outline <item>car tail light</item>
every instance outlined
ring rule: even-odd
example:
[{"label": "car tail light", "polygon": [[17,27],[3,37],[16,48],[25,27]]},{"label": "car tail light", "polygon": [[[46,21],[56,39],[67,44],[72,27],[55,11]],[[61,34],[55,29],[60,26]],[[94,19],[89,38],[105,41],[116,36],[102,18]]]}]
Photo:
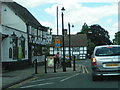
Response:
[{"label": "car tail light", "polygon": [[114,48],[112,47],[105,47],[108,48]]},{"label": "car tail light", "polygon": [[92,58],[92,65],[97,65],[96,60],[96,58]]}]

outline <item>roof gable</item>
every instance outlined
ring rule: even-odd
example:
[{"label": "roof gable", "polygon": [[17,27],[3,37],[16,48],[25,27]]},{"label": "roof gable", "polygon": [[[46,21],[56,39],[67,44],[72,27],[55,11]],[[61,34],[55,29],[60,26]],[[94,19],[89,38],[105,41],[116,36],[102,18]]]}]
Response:
[{"label": "roof gable", "polygon": [[[71,47],[78,47],[83,46],[87,46],[87,38],[86,34],[74,34],[76,35],[71,35]],[[67,46],[68,48],[69,44],[69,35],[65,35],[64,38],[65,44],[64,42],[65,48]],[[60,38],[60,45],[63,46],[63,42],[62,35],[57,36]],[[49,46],[54,46],[54,42],[51,42],[53,43]],[[56,35],[53,35],[53,39],[54,39]]]},{"label": "roof gable", "polygon": [[24,7],[19,4],[18,4],[15,2],[4,2],[8,7],[12,9],[15,13],[17,15],[26,23],[36,28],[41,26],[42,28],[42,26],[32,14]]}]

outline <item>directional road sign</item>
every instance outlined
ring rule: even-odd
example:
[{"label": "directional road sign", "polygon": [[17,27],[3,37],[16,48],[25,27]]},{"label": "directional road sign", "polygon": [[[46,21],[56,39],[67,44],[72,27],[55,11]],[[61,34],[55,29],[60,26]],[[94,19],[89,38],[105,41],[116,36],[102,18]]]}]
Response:
[{"label": "directional road sign", "polygon": [[60,48],[60,39],[57,35],[55,38],[55,42],[54,45],[55,43],[55,48]]}]

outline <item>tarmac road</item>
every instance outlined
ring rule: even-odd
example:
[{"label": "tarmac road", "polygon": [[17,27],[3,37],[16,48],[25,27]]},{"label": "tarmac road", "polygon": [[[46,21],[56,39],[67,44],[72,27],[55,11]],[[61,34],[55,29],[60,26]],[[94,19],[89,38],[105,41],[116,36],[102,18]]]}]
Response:
[{"label": "tarmac road", "polygon": [[74,89],[76,88],[80,88],[85,89],[90,88],[94,88],[99,89],[97,88],[102,88],[102,90],[105,88],[105,90],[107,90],[107,87],[110,90],[118,90],[120,84],[120,80],[119,80],[115,77],[109,77],[101,78],[101,80],[97,81],[92,81],[91,72],[90,60],[88,59],[89,60],[79,61],[75,62],[81,66],[81,72],[77,72],[65,73],[60,73],[52,75],[38,76],[36,77],[16,85],[15,85],[10,88],[22,88],[20,89],[27,88],[31,88],[35,89],[35,88],[43,90],[46,88],[70,88],[68,89],[72,88]]}]

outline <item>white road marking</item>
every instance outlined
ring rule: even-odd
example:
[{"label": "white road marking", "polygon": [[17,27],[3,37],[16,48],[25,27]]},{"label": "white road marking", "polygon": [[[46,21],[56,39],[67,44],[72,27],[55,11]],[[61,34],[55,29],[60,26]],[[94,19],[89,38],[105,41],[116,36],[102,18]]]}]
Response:
[{"label": "white road marking", "polygon": [[30,82],[35,79],[37,78],[35,77],[36,78],[32,78],[19,83],[9,87],[10,88],[16,88],[20,86],[25,84],[26,83]]},{"label": "white road marking", "polygon": [[52,82],[48,83],[38,84],[26,86],[25,86],[19,88],[28,88],[38,86],[43,86],[44,85],[55,84]]},{"label": "white road marking", "polygon": [[36,80],[30,82],[36,82],[48,80],[56,79],[60,78],[69,77],[67,76],[64,76],[60,77],[56,77],[44,79]]},{"label": "white road marking", "polygon": [[85,70],[83,64],[81,67],[83,71],[82,73],[85,73]]},{"label": "white road marking", "polygon": [[90,72],[88,71],[86,66],[84,66],[84,68],[87,74],[88,73]]},{"label": "white road marking", "polygon": [[71,76],[64,79],[60,80],[62,82],[69,79],[78,75],[80,74],[78,73],[76,74]]}]

